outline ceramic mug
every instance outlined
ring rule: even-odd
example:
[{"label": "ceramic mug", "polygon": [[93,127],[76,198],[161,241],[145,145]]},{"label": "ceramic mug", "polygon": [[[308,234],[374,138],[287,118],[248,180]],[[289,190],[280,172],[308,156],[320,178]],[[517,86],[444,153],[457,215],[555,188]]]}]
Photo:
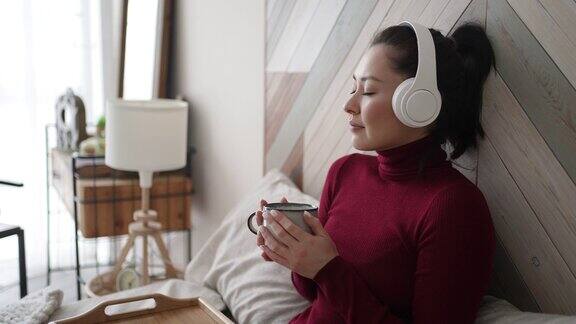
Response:
[{"label": "ceramic mug", "polygon": [[[310,204],[302,203],[293,203],[289,202],[285,203],[281,202],[279,203],[269,203],[263,207],[263,213],[269,212],[272,210],[276,210],[284,214],[296,225],[305,231],[311,234],[313,233],[311,229],[304,220],[304,212],[307,211],[313,216],[317,217],[317,213],[318,207]],[[257,234],[257,230],[253,227],[252,220],[256,213],[257,212],[253,212],[248,218],[247,224],[249,229],[252,233]],[[265,218],[262,225],[267,226],[268,221]]]}]

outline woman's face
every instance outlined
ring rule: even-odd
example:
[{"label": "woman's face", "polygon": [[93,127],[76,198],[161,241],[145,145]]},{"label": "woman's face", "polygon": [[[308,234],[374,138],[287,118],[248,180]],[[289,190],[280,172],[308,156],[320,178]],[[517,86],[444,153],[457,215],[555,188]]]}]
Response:
[{"label": "woman's face", "polygon": [[383,44],[379,44],[369,48],[360,61],[354,73],[350,88],[351,96],[344,106],[345,112],[350,114],[350,123],[362,127],[350,127],[354,148],[364,151],[389,149],[412,142],[427,135],[427,128],[411,128],[401,123],[394,114],[392,106],[392,97],[396,88],[406,77],[394,71],[391,66],[388,56],[393,54],[393,48]]}]

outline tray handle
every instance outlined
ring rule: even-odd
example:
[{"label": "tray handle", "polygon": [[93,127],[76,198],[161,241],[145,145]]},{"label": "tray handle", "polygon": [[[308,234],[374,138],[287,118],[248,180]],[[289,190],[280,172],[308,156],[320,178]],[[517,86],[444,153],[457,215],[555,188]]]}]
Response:
[{"label": "tray handle", "polygon": [[[153,293],[144,295],[105,301],[98,304],[92,309],[86,312],[69,318],[49,323],[61,324],[67,323],[98,323],[112,321],[120,319],[161,312],[179,308],[199,305],[199,298],[176,299],[159,293]],[[106,314],[106,309],[110,306],[124,304],[143,300],[153,299],[155,303],[155,307],[134,310],[110,315]]]}]

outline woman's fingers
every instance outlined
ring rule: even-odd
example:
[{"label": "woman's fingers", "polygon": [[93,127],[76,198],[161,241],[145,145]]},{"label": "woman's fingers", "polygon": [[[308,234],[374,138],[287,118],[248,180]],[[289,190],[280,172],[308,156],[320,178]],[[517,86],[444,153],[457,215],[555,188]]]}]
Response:
[{"label": "woman's fingers", "polygon": [[256,217],[257,225],[260,226],[263,224],[263,220],[262,211],[257,211],[256,213]]},{"label": "woman's fingers", "polygon": [[265,253],[267,252],[263,252],[262,251],[261,256],[265,261],[274,261]]},{"label": "woman's fingers", "polygon": [[287,260],[283,257],[267,246],[265,245],[261,245],[260,247],[272,261],[274,261],[288,268],[289,268],[289,264]]},{"label": "woman's fingers", "polygon": [[288,253],[288,247],[281,242],[276,239],[269,230],[265,227],[261,227],[261,231],[265,241],[265,246],[266,246],[277,254],[283,256],[287,255]]},{"label": "woman's fingers", "polygon": [[[271,223],[278,224],[280,228],[290,236],[290,238],[293,238],[294,242],[290,240],[286,245],[290,246],[297,241],[301,242],[305,240],[309,234],[296,225],[287,217],[283,213],[273,210],[271,216],[274,221]],[[277,231],[274,231],[275,236]]]},{"label": "woman's fingers", "polygon": [[266,200],[262,199],[260,201],[260,210],[263,210],[264,206],[268,204]]},{"label": "woman's fingers", "polygon": [[[283,213],[273,210],[271,214],[267,215],[268,219],[266,227],[276,238],[286,246],[291,247],[295,245],[299,241],[298,236],[292,235],[291,231],[297,226],[290,222],[287,217],[284,216]],[[285,228],[285,225],[280,223],[278,219],[283,219],[287,221],[292,226]]]},{"label": "woman's fingers", "polygon": [[257,245],[259,246],[265,244],[265,241],[263,236],[260,229],[259,231],[258,229],[257,238]]}]

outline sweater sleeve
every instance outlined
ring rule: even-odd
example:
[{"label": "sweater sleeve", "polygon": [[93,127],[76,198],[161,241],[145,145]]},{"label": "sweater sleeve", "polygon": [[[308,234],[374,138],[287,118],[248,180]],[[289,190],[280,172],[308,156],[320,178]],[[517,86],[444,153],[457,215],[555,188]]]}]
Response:
[{"label": "sweater sleeve", "polygon": [[[338,314],[348,323],[380,323],[387,324],[404,323],[401,319],[393,315],[388,311],[388,307],[384,305],[373,295],[368,286],[351,265],[338,255],[325,265],[316,275],[313,279],[309,279],[292,272],[292,280],[299,293],[311,301],[311,305],[302,313],[294,318],[290,323],[315,323],[324,322],[329,319],[323,317],[327,308]],[[335,161],[329,170],[322,192],[319,209],[319,220],[323,226],[326,222],[331,204],[337,189],[337,177],[342,165],[350,155]],[[309,287],[317,285],[318,291],[311,291]]]},{"label": "sweater sleeve", "polygon": [[488,287],[492,270],[495,242],[493,226],[488,207],[483,195],[478,188],[471,184],[453,186],[436,195],[424,216],[420,221],[416,232],[417,256],[412,311],[413,323],[426,323],[461,324],[474,323],[484,294]]}]

